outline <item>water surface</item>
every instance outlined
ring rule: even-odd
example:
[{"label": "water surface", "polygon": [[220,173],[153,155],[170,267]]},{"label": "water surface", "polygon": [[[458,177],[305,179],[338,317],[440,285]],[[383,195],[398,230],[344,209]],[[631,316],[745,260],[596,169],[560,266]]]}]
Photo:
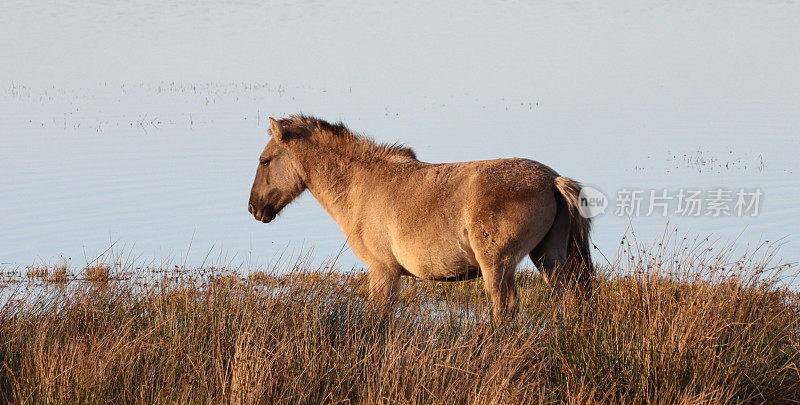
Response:
[{"label": "water surface", "polygon": [[245,208],[259,153],[266,141],[267,116],[303,112],[338,121],[382,141],[401,141],[413,147],[422,161],[439,162],[518,156],[543,161],[561,173],[613,195],[620,189],[762,189],[764,194],[758,217],[614,216],[614,206],[596,220],[594,241],[603,254],[614,257],[623,235],[631,226],[645,243],[660,238],[666,227],[748,246],[784,238],[781,256],[789,262],[800,259],[797,207],[800,141],[800,6],[794,3],[650,3],[646,2],[530,4],[511,2],[448,4],[341,2],[268,3],[243,1],[175,2],[168,7],[159,2],[80,1],[71,3],[11,1],[0,14],[0,182],[0,260],[6,268],[67,257],[80,267],[113,244],[146,260],[168,258],[195,266],[211,259],[256,268],[310,249],[319,264],[336,255],[342,268],[363,266],[347,247],[339,228],[309,194],[304,196],[269,226],[254,221]]}]

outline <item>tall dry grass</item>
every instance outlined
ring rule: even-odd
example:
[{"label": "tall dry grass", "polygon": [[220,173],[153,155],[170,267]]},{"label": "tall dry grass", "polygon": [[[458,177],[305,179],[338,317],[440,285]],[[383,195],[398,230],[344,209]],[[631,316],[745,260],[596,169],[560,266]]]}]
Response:
[{"label": "tall dry grass", "polygon": [[19,283],[0,311],[0,399],[9,402],[74,403],[78,402],[121,403],[227,402],[236,403],[460,403],[619,402],[729,402],[800,401],[800,301],[797,293],[781,288],[780,275],[792,270],[770,265],[770,257],[755,252],[732,261],[730,252],[699,242],[685,241],[642,249],[633,242],[623,243],[619,261],[608,263],[596,281],[595,295],[585,303],[569,295],[555,303],[538,275],[527,271],[519,273],[520,312],[514,321],[498,326],[488,320],[489,307],[480,281],[449,284],[405,280],[398,308],[390,319],[377,319],[365,308],[366,275],[299,270],[285,275],[261,274],[247,278],[227,271],[200,278],[180,273],[167,273],[150,285],[111,280],[108,284],[70,283],[68,287],[43,286],[25,291]]}]

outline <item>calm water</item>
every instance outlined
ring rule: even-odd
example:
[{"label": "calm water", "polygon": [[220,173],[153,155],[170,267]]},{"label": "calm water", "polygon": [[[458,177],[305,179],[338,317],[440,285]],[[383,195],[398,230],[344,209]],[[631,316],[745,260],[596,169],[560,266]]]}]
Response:
[{"label": "calm water", "polygon": [[[640,242],[657,240],[667,227],[737,243],[743,249],[764,240],[784,238],[781,256],[788,261],[800,260],[798,199],[800,187],[800,5],[781,2],[560,3],[551,5],[508,2],[459,5],[438,4],[343,2],[272,3],[242,1],[178,2],[167,8],[160,2],[79,1],[70,3],[6,1],[0,14],[0,260],[4,268],[55,261],[62,255],[81,265],[105,251],[111,243],[144,260],[170,260],[195,265],[212,261],[263,267],[311,248],[317,264],[337,255],[340,267],[360,266],[337,226],[310,195],[305,195],[269,226],[254,221],[245,208],[259,153],[266,141],[267,118],[301,111],[338,121],[382,141],[400,141],[413,146],[422,160],[434,162],[517,156],[543,161],[560,172],[604,191],[612,200],[606,214],[597,218],[593,240],[604,254],[614,257],[623,234],[632,225]],[[621,189],[666,190],[673,196],[681,189],[762,189],[760,212],[756,217],[615,216],[615,195]]]}]

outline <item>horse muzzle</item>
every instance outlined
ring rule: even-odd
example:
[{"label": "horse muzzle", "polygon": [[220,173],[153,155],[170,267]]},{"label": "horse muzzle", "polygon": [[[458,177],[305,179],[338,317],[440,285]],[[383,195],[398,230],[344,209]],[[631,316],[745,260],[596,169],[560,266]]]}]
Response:
[{"label": "horse muzzle", "polygon": [[266,206],[258,210],[253,204],[249,204],[248,211],[253,215],[255,219],[264,223],[268,223],[275,219],[276,215],[275,210],[268,206]]}]

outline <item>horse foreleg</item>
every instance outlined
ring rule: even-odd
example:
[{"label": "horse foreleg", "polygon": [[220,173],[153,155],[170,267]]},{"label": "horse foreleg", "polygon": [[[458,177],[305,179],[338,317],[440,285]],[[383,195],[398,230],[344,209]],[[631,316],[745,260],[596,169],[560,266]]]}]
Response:
[{"label": "horse foreleg", "polygon": [[396,299],[396,292],[400,277],[400,273],[388,266],[378,265],[370,265],[369,270],[369,289],[370,305],[382,312],[388,311],[393,306]]}]

